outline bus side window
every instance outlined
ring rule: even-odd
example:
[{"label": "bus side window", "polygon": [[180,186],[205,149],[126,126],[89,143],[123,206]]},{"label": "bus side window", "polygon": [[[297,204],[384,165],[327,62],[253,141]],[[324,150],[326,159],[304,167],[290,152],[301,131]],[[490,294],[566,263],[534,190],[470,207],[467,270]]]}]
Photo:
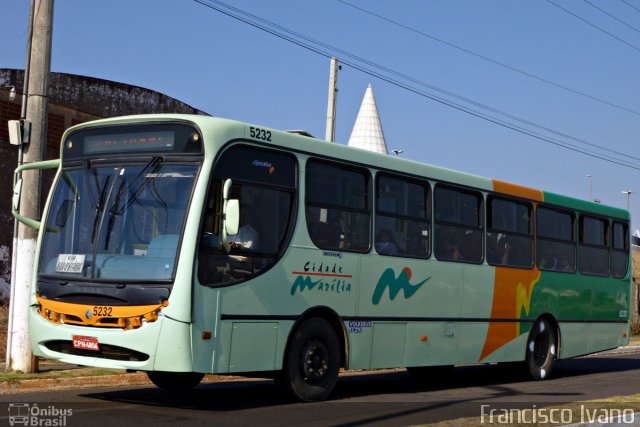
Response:
[{"label": "bus side window", "polygon": [[481,263],[483,259],[483,238],[482,197],[480,193],[439,185],[434,190],[435,213],[434,218],[435,225],[434,229],[435,235],[435,257],[440,260],[473,263]]},{"label": "bus side window", "polygon": [[562,211],[545,207],[538,206],[536,210],[536,232],[537,258],[536,262],[539,269],[549,271],[555,271],[569,273],[575,272],[576,262],[576,248],[574,218],[574,214],[567,211]]},{"label": "bus side window", "polygon": [[204,248],[220,248],[219,228],[221,205],[221,182],[215,182],[212,187],[210,196],[207,198],[204,216],[203,234],[201,243]]},{"label": "bus side window", "polygon": [[609,274],[608,226],[608,220],[597,218],[582,215],[580,218],[580,232],[578,266],[580,272],[585,274],[605,276]]},{"label": "bus side window", "polygon": [[369,187],[369,174],[368,170],[313,159],[308,162],[306,172],[306,220],[309,236],[314,244],[321,249],[341,250],[357,252],[368,252],[370,245],[370,218]]},{"label": "bus side window", "polygon": [[613,277],[621,278],[625,277],[628,269],[629,254],[628,256],[629,248],[629,234],[628,223],[613,222],[611,262],[611,269]]},{"label": "bus side window", "polygon": [[492,265],[510,266],[524,268],[531,268],[533,264],[533,250],[532,223],[531,218],[532,206],[528,203],[516,201],[490,196],[487,201],[487,262]]},{"label": "bus side window", "polygon": [[[211,185],[204,208],[198,263],[198,277],[201,284],[212,286],[243,281],[258,276],[276,263],[287,247],[287,242],[291,235],[290,230],[293,225],[297,177],[297,163],[295,157],[287,153],[275,150],[267,150],[243,144],[236,144],[227,149],[220,157],[214,168]],[[237,235],[228,235],[229,253],[221,246],[220,236],[222,221],[222,185],[227,179],[231,179],[233,184],[229,192],[229,198],[240,200],[240,222]]]},{"label": "bus side window", "polygon": [[431,195],[428,183],[402,177],[379,173],[376,182],[376,214],[375,218],[376,240],[375,244],[376,250],[380,255],[402,256],[420,258],[427,258],[430,254],[430,203]]}]

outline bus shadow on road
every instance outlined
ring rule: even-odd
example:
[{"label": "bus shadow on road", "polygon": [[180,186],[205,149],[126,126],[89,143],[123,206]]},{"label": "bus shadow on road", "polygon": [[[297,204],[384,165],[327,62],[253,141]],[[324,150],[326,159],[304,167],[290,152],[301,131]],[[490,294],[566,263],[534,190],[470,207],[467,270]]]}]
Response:
[{"label": "bus shadow on road", "polygon": [[[567,402],[589,398],[581,377],[640,369],[640,359],[620,357],[589,357],[558,362],[553,378],[543,382],[529,381],[517,364],[459,366],[446,375],[423,376],[417,377],[403,370],[384,370],[342,374],[329,400],[333,402],[441,402],[446,400],[455,403],[484,400],[520,400],[545,402],[562,401]],[[87,394],[82,395],[87,398],[133,404],[213,411],[228,411],[298,404],[296,400],[269,380],[239,380],[204,383],[191,391],[183,393],[171,393],[152,387],[147,387]],[[563,392],[558,392],[561,383]]]}]

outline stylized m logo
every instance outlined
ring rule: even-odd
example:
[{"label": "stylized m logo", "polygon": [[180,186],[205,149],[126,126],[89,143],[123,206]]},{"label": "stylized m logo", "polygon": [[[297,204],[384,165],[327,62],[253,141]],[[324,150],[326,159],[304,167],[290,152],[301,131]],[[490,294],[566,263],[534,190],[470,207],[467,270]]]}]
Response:
[{"label": "stylized m logo", "polygon": [[313,282],[310,277],[306,276],[297,276],[291,288],[290,295],[294,295],[298,289],[302,293],[305,289],[312,290],[322,280],[318,280]]},{"label": "stylized m logo", "polygon": [[386,289],[389,288],[389,299],[394,300],[400,291],[403,290],[405,299],[412,297],[424,283],[428,281],[431,277],[429,277],[422,281],[414,285],[412,285],[409,281],[412,275],[412,271],[409,267],[405,267],[396,279],[396,273],[390,268],[386,269],[381,276],[377,284],[372,297],[372,302],[375,306],[379,303]]}]

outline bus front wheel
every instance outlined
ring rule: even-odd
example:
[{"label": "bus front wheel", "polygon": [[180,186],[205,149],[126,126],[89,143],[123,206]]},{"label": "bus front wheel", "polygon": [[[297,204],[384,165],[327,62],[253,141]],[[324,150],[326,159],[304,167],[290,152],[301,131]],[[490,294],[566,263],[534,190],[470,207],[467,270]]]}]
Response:
[{"label": "bus front wheel", "polygon": [[529,335],[526,352],[526,364],[530,375],[536,380],[542,380],[548,378],[553,368],[555,362],[557,350],[557,342],[555,333],[550,322],[544,318],[540,318],[534,325]]},{"label": "bus front wheel", "polygon": [[172,392],[182,392],[190,390],[197,386],[204,376],[204,374],[191,372],[174,372],[152,371],[148,371],[147,375],[152,382],[154,384],[161,389]]},{"label": "bus front wheel", "polygon": [[312,318],[305,321],[293,334],[283,367],[283,379],[285,384],[296,397],[305,402],[319,401],[325,399],[332,391],[336,383],[340,366],[340,345],[335,331],[326,320],[319,318]]}]

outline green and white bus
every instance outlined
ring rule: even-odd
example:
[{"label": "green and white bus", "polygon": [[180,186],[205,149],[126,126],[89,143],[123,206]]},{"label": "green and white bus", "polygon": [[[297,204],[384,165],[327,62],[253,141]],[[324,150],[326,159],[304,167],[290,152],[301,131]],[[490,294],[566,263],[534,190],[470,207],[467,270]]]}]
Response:
[{"label": "green and white bus", "polygon": [[181,390],[195,386],[208,373],[275,376],[304,402],[325,399],[334,387],[340,370],[403,367],[419,373],[428,367],[519,361],[535,380],[548,378],[555,361],[613,348],[628,343],[631,277],[628,211],[598,204],[259,126],[205,116],[147,115],[102,120],[75,126],[64,133],[59,160],[25,166],[17,170],[57,167],[57,173],[41,221],[16,216],[39,230],[29,319],[32,348],[35,355],[80,365],[144,371],[158,387]]}]

